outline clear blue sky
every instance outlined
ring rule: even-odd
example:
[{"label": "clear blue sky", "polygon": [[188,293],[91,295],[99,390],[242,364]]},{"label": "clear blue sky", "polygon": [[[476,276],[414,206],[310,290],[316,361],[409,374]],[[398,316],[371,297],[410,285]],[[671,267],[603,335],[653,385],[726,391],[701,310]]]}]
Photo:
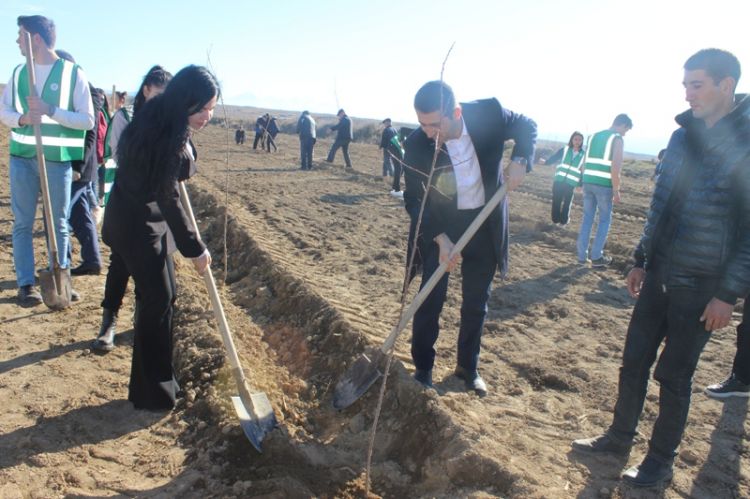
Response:
[{"label": "clear blue sky", "polygon": [[107,2],[48,0],[1,0],[0,5],[0,69],[0,80],[7,81],[15,64],[23,62],[16,44],[18,14],[44,14],[57,22],[58,46],[74,55],[96,87],[135,90],[149,67],[158,62],[173,72],[190,63],[208,65],[209,60],[223,87],[225,103],[325,113],[344,107],[351,116],[415,122],[411,101],[417,88],[427,80],[439,78],[442,62],[452,42],[456,45],[447,62],[445,76],[461,101],[495,95],[504,106],[536,119],[542,137],[565,141],[574,129],[588,134],[607,127],[616,113],[627,112],[636,125],[626,138],[626,150],[655,154],[665,144],[674,126],[673,116],[686,108],[682,84],[684,60],[701,47],[719,47],[735,52],[748,73],[740,82],[739,91],[750,89],[750,44],[747,40],[750,5],[748,0],[687,1],[683,0],[525,0],[446,1],[442,0],[379,1],[217,0],[202,2],[163,0]]}]

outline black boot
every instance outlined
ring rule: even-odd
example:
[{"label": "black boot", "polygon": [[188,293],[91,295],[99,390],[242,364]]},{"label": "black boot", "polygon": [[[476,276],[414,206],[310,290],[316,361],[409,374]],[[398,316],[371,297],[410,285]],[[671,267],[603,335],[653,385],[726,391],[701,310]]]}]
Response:
[{"label": "black boot", "polygon": [[93,350],[101,352],[110,352],[114,347],[114,339],[116,332],[117,312],[106,308],[103,308],[102,323],[96,340],[92,342],[91,347]]}]

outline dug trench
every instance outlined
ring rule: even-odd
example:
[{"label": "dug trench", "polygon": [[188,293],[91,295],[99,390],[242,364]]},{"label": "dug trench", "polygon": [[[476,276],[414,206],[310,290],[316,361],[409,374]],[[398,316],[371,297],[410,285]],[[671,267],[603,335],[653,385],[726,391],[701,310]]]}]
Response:
[{"label": "dug trench", "polygon": [[[181,292],[175,326],[175,367],[186,391],[184,407],[189,429],[184,433],[183,442],[189,448],[188,465],[217,475],[236,492],[252,491],[252,496],[276,492],[288,497],[320,496],[327,497],[361,496],[364,485],[365,459],[377,401],[379,382],[360,400],[341,412],[332,408],[332,389],[349,364],[368,348],[366,338],[332,305],[318,295],[309,285],[284,271],[233,215],[225,221],[226,210],[213,195],[192,186],[190,192],[203,237],[213,256],[219,282],[224,280],[223,300],[250,386],[268,395],[280,425],[263,441],[263,454],[257,453],[243,435],[228,397],[235,390],[200,280],[188,272],[180,274]],[[395,362],[389,376],[375,443],[371,469],[372,491],[384,497],[429,496],[455,496],[477,491],[504,496],[513,495],[518,477],[498,462],[474,452],[472,443],[437,401],[434,392],[423,390],[413,381],[401,363]],[[221,269],[227,259],[232,265],[225,277]],[[194,485],[198,490],[204,483],[198,479]]]}]

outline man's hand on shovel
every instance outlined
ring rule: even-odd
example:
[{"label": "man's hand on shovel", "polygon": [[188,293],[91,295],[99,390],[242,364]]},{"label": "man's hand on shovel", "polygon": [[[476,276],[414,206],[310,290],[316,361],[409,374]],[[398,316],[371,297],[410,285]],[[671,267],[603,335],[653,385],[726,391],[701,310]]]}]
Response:
[{"label": "man's hand on shovel", "polygon": [[[435,241],[439,247],[439,263],[442,263],[448,260],[455,245],[445,233],[443,233],[435,237]],[[446,270],[448,272],[452,272],[461,260],[461,254],[458,253],[451,258]]]},{"label": "man's hand on shovel", "polygon": [[508,187],[508,191],[513,191],[522,184],[526,174],[526,165],[516,161],[511,161],[507,167],[503,170],[504,180]]},{"label": "man's hand on shovel", "polygon": [[43,115],[51,116],[54,112],[54,107],[42,100],[39,96],[33,95],[29,95],[27,98],[28,110],[19,122],[22,125],[36,125],[41,124],[41,120]]},{"label": "man's hand on shovel", "polygon": [[205,273],[206,269],[210,267],[211,263],[211,255],[207,249],[199,256],[191,259],[192,262],[197,273],[202,276]]}]

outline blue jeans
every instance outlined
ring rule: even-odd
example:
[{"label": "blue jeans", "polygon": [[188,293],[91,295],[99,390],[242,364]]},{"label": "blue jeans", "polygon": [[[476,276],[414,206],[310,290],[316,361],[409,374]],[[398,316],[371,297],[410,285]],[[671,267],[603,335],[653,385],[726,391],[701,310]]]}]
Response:
[{"label": "blue jeans", "polygon": [[389,176],[393,176],[394,170],[393,172],[393,167],[391,155],[387,148],[383,152],[383,161],[382,176],[384,177]]},{"label": "blue jeans", "polygon": [[583,215],[577,243],[577,256],[579,261],[584,261],[589,254],[588,249],[595,214],[598,210],[597,229],[591,249],[590,256],[593,261],[602,257],[611,221],[613,198],[613,191],[611,187],[606,187],[594,184],[583,184]]},{"label": "blue jeans", "polygon": [[[14,218],[12,233],[14,264],[18,286],[33,285],[35,281],[35,267],[33,243],[33,226],[36,214],[37,202],[40,191],[40,179],[36,158],[23,158],[10,156],[10,167],[11,206]],[[62,268],[69,268],[68,252],[69,244],[68,215],[71,193],[72,171],[70,162],[62,162],[46,161],[52,216],[57,242],[59,263]]]},{"label": "blue jeans", "polygon": [[665,343],[657,362],[653,377],[660,383],[659,409],[649,444],[649,454],[665,463],[671,463],[681,440],[687,420],[691,397],[693,376],[701,353],[710,336],[699,319],[718,286],[718,280],[701,279],[694,288],[666,288],[656,268],[648,272],[631,318],[626,337],[613,420],[607,433],[615,440],[625,444],[633,440],[645,400],[651,367],[656,359],[660,344]]}]

